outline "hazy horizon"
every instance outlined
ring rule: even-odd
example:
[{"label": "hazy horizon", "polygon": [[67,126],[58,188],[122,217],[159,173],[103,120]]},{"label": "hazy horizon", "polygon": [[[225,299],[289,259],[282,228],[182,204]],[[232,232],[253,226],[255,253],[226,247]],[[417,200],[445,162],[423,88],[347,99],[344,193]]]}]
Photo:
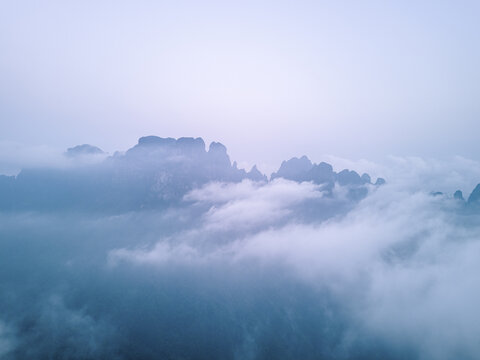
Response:
[{"label": "hazy horizon", "polygon": [[476,149],[476,132],[480,110],[476,97],[480,84],[477,66],[480,59],[480,47],[477,43],[479,4],[465,1],[461,6],[447,2],[416,2],[388,3],[376,1],[359,2],[244,2],[235,5],[218,2],[95,2],[67,3],[60,1],[35,2],[15,1],[0,4],[0,141],[62,149],[87,142],[110,152],[127,149],[135,144],[137,138],[147,135],[170,137],[194,136],[226,144],[232,157],[240,163],[276,166],[284,159],[305,154],[317,160],[327,154],[354,160],[366,159],[377,161],[388,155],[436,158],[459,156],[479,160]]},{"label": "hazy horizon", "polygon": [[0,1],[0,359],[133,360],[181,359],[186,360],[440,360],[480,358],[480,156],[478,150],[480,71],[480,2],[418,1],[159,1],[103,1]]}]

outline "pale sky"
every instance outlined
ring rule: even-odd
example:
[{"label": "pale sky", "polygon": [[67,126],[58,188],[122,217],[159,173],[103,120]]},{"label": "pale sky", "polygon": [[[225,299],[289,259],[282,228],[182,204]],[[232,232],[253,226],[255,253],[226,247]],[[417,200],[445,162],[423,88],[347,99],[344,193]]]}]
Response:
[{"label": "pale sky", "polygon": [[354,159],[377,159],[388,155],[438,157],[459,155],[479,160],[480,70],[480,2],[471,1],[217,1],[32,1],[0,1],[0,141],[63,149],[77,144],[90,143],[110,152],[128,149],[143,135],[203,137],[207,141],[220,141],[226,145],[232,158],[242,163],[279,164],[284,159],[305,154],[319,162],[325,154]]}]

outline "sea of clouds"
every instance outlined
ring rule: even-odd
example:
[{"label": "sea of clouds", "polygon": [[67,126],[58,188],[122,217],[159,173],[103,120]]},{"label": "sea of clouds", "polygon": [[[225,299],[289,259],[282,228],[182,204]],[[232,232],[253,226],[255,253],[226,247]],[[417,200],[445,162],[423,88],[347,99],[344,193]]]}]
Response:
[{"label": "sea of clouds", "polygon": [[[465,204],[450,197],[458,187],[467,195],[480,180],[480,164],[460,157],[442,161],[414,158],[390,158],[386,165],[364,162],[357,165],[387,178],[387,184],[379,187],[370,186],[368,196],[357,204],[349,202],[346,188],[336,187],[333,196],[327,196],[318,185],[278,179],[270,182],[210,183],[188,193],[179,204],[160,210],[145,210],[114,214],[95,214],[84,211],[0,212],[0,359],[331,359],[477,359],[480,355],[480,214],[466,209]],[[443,196],[431,196],[431,191],[445,191]]]}]

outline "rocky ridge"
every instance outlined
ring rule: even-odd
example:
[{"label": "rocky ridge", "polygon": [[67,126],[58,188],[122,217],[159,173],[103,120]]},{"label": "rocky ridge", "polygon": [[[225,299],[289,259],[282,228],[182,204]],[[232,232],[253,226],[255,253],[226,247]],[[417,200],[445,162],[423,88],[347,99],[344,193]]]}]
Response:
[{"label": "rocky ridge", "polygon": [[[354,171],[346,169],[336,173],[330,164],[323,162],[315,165],[305,156],[284,161],[277,172],[273,173],[269,180],[255,165],[248,171],[238,168],[236,162],[232,163],[223,144],[213,141],[206,151],[206,145],[202,138],[185,137],[176,139],[153,136],[140,137],[137,144],[124,153],[116,153],[95,164],[65,168],[39,168],[23,169],[16,177],[0,176],[0,210],[43,210],[65,208],[92,209],[115,209],[119,211],[126,211],[145,208],[157,208],[180,201],[186,193],[209,182],[240,182],[246,179],[253,181],[266,182],[281,178],[298,182],[309,181],[321,185],[323,190],[331,196],[335,186],[348,187],[348,197],[352,200],[358,200],[367,195],[369,185],[380,185],[386,182],[380,178],[373,184],[368,174],[360,175]],[[92,145],[85,144],[67,149],[65,156],[70,158],[89,156],[106,155],[102,150]]]}]

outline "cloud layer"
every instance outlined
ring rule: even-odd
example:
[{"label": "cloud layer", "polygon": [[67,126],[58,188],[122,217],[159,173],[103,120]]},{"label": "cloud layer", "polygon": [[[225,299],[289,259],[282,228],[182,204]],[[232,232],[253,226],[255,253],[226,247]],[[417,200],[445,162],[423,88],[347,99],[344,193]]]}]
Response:
[{"label": "cloud layer", "polygon": [[[237,183],[210,182],[187,193],[180,204],[157,210],[130,211],[113,215],[82,212],[4,212],[0,214],[0,354],[5,360],[53,357],[71,359],[151,359],[162,358],[209,359],[214,358],[237,359],[394,359],[411,358],[426,359],[477,358],[479,354],[480,313],[476,309],[480,300],[479,281],[480,233],[477,213],[464,210],[464,205],[449,196],[431,196],[429,186],[437,179],[440,188],[462,174],[448,172],[449,164],[434,164],[404,158],[405,163],[414,164],[407,177],[400,166],[396,179],[381,187],[370,186],[368,196],[357,204],[348,199],[348,188],[335,186],[333,193],[326,193],[320,185],[277,179],[267,182],[245,180]],[[414,176],[427,179],[422,189]],[[459,159],[458,169],[466,163]]]}]

